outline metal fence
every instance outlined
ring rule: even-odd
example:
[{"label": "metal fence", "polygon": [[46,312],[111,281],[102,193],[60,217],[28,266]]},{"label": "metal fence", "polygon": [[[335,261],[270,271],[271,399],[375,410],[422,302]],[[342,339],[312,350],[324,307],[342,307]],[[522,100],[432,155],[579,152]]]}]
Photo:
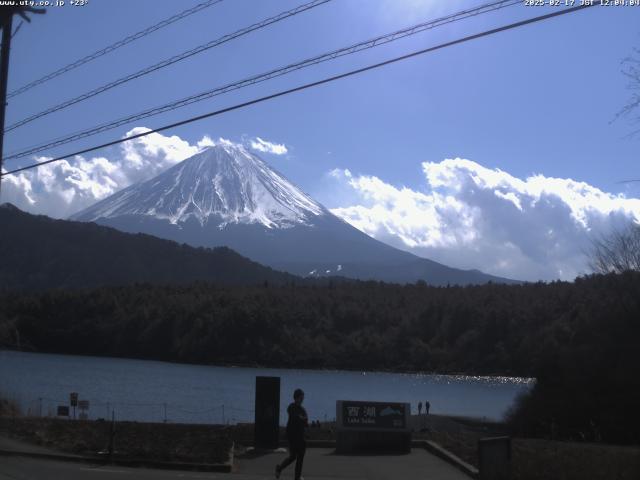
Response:
[{"label": "metal fence", "polygon": [[[145,403],[123,402],[98,402],[89,400],[88,408],[72,407],[68,399],[59,399],[43,397],[23,401],[17,401],[24,415],[32,417],[52,417],[95,420],[100,419],[111,419],[112,415],[118,421],[133,421],[159,423],[163,422],[225,425],[249,422],[254,422],[254,410],[238,408],[232,405],[219,404],[198,410],[190,410],[171,403]],[[58,410],[60,406],[69,407],[69,416],[58,416]]]}]

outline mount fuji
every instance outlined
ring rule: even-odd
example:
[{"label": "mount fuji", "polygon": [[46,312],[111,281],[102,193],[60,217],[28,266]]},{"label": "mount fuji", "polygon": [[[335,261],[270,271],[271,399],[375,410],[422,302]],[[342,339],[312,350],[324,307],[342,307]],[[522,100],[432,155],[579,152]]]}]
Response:
[{"label": "mount fuji", "polygon": [[223,143],[206,149],[170,168],[152,179],[132,185],[72,216],[72,220],[93,222],[131,233],[144,233],[198,247],[228,246],[246,257],[274,268],[303,276],[321,276],[336,275],[360,279],[369,279],[404,283],[422,280],[434,285],[485,283],[489,281],[504,283],[513,281],[485,274],[477,270],[460,270],[396,249],[372,238],[337,217],[242,145]]}]

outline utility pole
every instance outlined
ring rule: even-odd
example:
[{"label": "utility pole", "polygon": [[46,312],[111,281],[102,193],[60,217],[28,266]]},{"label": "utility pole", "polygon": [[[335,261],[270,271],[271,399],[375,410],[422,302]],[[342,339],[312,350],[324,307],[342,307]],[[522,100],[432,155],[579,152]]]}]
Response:
[{"label": "utility pole", "polygon": [[5,120],[7,86],[9,63],[10,46],[12,34],[12,25],[13,13],[9,13],[3,20],[2,27],[2,42],[0,54],[0,173],[2,170],[3,147]]},{"label": "utility pole", "polygon": [[10,46],[13,33],[12,31],[13,15],[18,13],[25,21],[31,22],[26,13],[44,14],[46,10],[23,6],[13,6],[9,7],[0,7],[0,28],[2,28],[2,44],[0,50],[0,172],[2,171],[5,116],[5,112],[7,103],[6,98],[9,66]]}]

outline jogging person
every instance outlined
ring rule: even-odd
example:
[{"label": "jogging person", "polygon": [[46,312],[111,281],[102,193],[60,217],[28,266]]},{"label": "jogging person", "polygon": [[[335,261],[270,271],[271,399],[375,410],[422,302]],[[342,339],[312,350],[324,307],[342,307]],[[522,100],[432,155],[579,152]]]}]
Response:
[{"label": "jogging person", "polygon": [[306,442],[304,437],[305,429],[308,425],[308,415],[302,404],[304,400],[304,392],[300,389],[296,389],[293,396],[294,400],[287,408],[288,418],[286,429],[287,438],[289,443],[290,456],[275,468],[275,477],[279,478],[282,471],[288,466],[295,461],[295,480],[303,480],[301,474],[306,448]]}]

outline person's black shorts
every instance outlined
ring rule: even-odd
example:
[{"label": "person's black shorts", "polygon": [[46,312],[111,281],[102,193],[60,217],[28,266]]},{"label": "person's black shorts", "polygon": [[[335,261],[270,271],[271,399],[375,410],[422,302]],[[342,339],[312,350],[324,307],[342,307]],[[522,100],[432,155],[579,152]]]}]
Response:
[{"label": "person's black shorts", "polygon": [[304,436],[292,435],[287,435],[289,446],[292,453],[297,453],[306,449],[306,442]]}]

